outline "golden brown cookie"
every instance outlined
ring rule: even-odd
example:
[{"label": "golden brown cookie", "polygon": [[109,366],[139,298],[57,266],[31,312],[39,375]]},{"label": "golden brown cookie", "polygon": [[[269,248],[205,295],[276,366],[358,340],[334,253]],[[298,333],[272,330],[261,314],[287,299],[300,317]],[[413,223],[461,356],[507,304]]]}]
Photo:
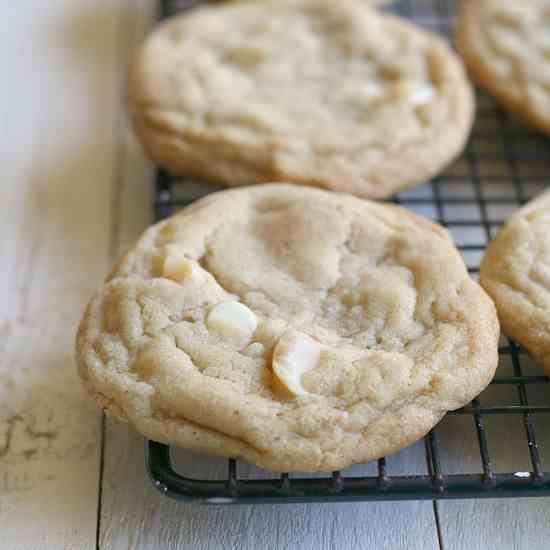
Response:
[{"label": "golden brown cookie", "polygon": [[512,216],[489,245],[481,266],[480,279],[482,285],[495,302],[503,331],[523,345],[550,374],[550,192],[545,192]]},{"label": "golden brown cookie", "polygon": [[127,421],[149,438],[199,451],[242,458],[271,470],[331,471],[394,452],[423,436],[447,411],[462,406],[478,394],[492,379],[497,362],[498,325],[493,303],[468,275],[462,260],[444,229],[401,208],[300,186],[271,184],[215,193],[149,229],[121,262],[87,309],[79,329],[76,351],[80,373],[93,397],[112,414]]},{"label": "golden brown cookie", "polygon": [[548,31],[550,23],[550,2],[546,0],[465,0],[461,17],[458,23],[456,33],[456,45],[476,82],[494,96],[507,108],[524,121],[546,133],[550,133],[550,41]]},{"label": "golden brown cookie", "polygon": [[130,86],[130,108],[138,135],[152,159],[172,171],[234,186],[280,180],[352,193],[364,197],[384,197],[435,175],[461,151],[473,121],[473,97],[461,63],[442,39],[404,20],[375,10],[358,0],[273,0],[264,2],[236,2],[195,9],[161,25],[147,40],[133,68]]}]

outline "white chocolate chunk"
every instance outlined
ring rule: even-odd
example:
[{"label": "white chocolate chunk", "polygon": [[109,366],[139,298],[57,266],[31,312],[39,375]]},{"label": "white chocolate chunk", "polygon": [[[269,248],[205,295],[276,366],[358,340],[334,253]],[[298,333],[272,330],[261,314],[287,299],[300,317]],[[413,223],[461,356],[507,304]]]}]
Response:
[{"label": "white chocolate chunk", "polygon": [[374,102],[384,97],[384,89],[380,84],[373,82],[367,82],[359,91],[355,85],[349,85],[345,88],[338,90],[345,103],[357,109],[363,109],[370,108]]},{"label": "white chocolate chunk", "polygon": [[256,316],[248,307],[241,303],[236,301],[231,301],[219,304],[212,309],[208,315],[206,324],[211,329],[225,336],[239,339],[248,340],[252,337],[257,327],[258,321]]},{"label": "white chocolate chunk", "polygon": [[262,343],[254,342],[248,346],[244,349],[243,354],[249,357],[258,358],[263,357],[265,353],[265,347]]},{"label": "white chocolate chunk", "polygon": [[180,283],[192,276],[193,268],[193,263],[181,253],[175,252],[171,252],[165,258],[163,266],[163,276],[176,282]]},{"label": "white chocolate chunk", "polygon": [[424,86],[418,88],[411,93],[408,97],[408,101],[413,105],[417,106],[424,105],[430,103],[434,99],[435,95],[435,91],[433,87],[429,86]]},{"label": "white chocolate chunk", "polygon": [[393,98],[399,101],[403,101],[403,100],[416,107],[430,103],[435,98],[436,90],[430,85],[422,82],[400,81],[393,86]]},{"label": "white chocolate chunk", "polygon": [[318,365],[323,346],[308,335],[295,331],[287,331],[279,340],[274,350],[273,357],[273,372],[281,383],[294,395],[305,395],[308,393],[302,386],[301,379],[304,374],[313,369]]}]

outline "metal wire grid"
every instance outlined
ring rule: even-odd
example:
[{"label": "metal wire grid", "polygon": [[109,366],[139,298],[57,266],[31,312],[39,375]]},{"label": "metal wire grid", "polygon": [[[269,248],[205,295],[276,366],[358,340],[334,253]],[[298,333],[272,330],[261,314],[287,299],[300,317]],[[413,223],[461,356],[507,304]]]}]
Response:
[{"label": "metal wire grid", "polygon": [[[472,497],[539,496],[550,495],[550,473],[544,470],[542,454],[535,431],[535,419],[550,411],[550,399],[538,404],[530,404],[528,387],[548,385],[549,379],[537,371],[530,375],[527,355],[513,341],[506,339],[499,348],[501,362],[511,363],[511,375],[497,375],[490,387],[514,388],[517,401],[511,405],[506,398],[489,405],[482,405],[485,393],[468,405],[448,414],[472,417],[475,428],[482,473],[444,473],[437,427],[425,437],[425,452],[428,475],[389,475],[386,458],[378,459],[376,476],[350,477],[337,471],[329,478],[293,479],[286,473],[275,479],[242,479],[238,477],[236,460],[228,460],[227,475],[221,479],[205,481],[182,476],[174,470],[168,446],[150,441],[146,443],[146,462],[149,473],[157,488],[175,498],[214,503],[237,502],[272,502],[466,498]],[[464,154],[445,174],[424,185],[399,194],[391,201],[434,219],[449,229],[465,259],[472,276],[477,277],[480,259],[488,241],[510,213],[547,186],[550,169],[550,142],[520,126],[484,94],[478,93],[477,122]],[[522,464],[506,473],[498,473],[489,449],[487,417],[522,417],[529,458],[529,468]],[[173,176],[160,169],[156,176],[154,210],[155,220],[160,220],[218,187]],[[404,0],[393,6],[394,11],[443,34],[447,34],[453,19],[453,1],[412,2]],[[161,0],[161,17],[166,17],[200,2],[193,0]]]}]

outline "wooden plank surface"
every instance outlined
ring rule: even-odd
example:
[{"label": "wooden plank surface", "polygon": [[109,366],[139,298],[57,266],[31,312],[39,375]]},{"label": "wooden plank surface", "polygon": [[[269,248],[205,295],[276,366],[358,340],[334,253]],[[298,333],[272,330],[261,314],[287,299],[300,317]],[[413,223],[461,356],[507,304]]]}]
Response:
[{"label": "wooden plank surface", "polygon": [[0,453],[0,547],[8,550],[95,548],[98,498],[100,414],[83,392],[73,367],[73,341],[77,322],[86,301],[107,270],[111,225],[111,187],[115,157],[114,120],[118,113],[118,81],[120,4],[115,1],[51,0],[47,2],[23,1],[2,3],[0,10],[0,64],[3,76],[0,91],[0,164],[2,168],[0,238]]},{"label": "wooden plank surface", "polygon": [[[110,421],[107,425],[100,542],[101,550],[117,550],[125,548],[180,550],[212,550],[222,548],[252,550],[257,548],[293,550],[372,549],[434,550],[439,548],[431,502],[335,504],[231,506],[207,507],[173,502],[154,489],[146,476],[143,458],[143,439],[124,426]],[[176,460],[179,470],[189,475],[204,478],[223,474],[227,467],[227,461],[181,452]],[[423,448],[413,447],[394,460],[392,465],[397,470],[423,461]],[[252,475],[262,475],[256,469],[250,468]],[[361,470],[355,469],[357,475]]]},{"label": "wooden plank surface", "polygon": [[[548,550],[550,546],[550,498],[519,498],[500,500],[443,501],[438,504],[445,550],[481,549],[488,550]],[[487,431],[489,452],[494,459],[493,466],[496,473],[531,471],[533,467],[531,462],[523,415],[516,416],[484,417]],[[480,453],[472,417],[447,417],[443,422],[439,431],[443,452],[443,468],[446,473],[468,472],[481,473]],[[517,388],[505,386],[493,386],[482,395],[482,405],[489,406],[499,404],[520,404]],[[534,433],[542,456],[550,456],[550,414],[539,414],[533,422]],[[549,387],[544,385],[526,387],[527,397],[531,405],[547,405]],[[541,374],[540,370],[524,355],[520,359],[524,374],[535,375]],[[505,357],[499,367],[499,376],[513,375],[513,368],[510,359]],[[549,464],[542,464],[548,472]]]}]

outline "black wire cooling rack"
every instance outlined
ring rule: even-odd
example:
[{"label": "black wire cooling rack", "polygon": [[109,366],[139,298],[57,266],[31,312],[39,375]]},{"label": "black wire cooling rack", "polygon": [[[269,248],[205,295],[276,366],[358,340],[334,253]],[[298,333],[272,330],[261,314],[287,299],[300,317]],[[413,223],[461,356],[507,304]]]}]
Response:
[{"label": "black wire cooling rack", "polygon": [[[250,468],[229,459],[224,473],[215,479],[203,479],[176,472],[169,447],[152,441],[146,442],[146,465],[152,480],[159,490],[177,499],[214,503],[295,502],[546,496],[550,495],[550,459],[550,382],[513,341],[502,339],[498,373],[491,386],[469,405],[452,413],[424,438],[425,469],[419,472],[414,467],[408,472],[406,463],[397,476],[390,473],[393,457],[380,459],[371,475],[349,475],[346,471],[333,473],[330,477],[301,477],[288,473],[277,477],[268,473],[259,479],[237,474]],[[401,193],[392,199],[396,203],[434,219],[449,229],[473,277],[477,278],[479,262],[487,243],[496,230],[511,213],[547,186],[550,173],[550,141],[522,127],[499,108],[491,98],[479,92],[476,124],[464,154],[441,176],[426,184]],[[200,197],[219,188],[169,174],[159,169],[155,183],[154,215],[157,222]],[[446,36],[453,20],[454,2],[441,0],[404,1],[393,6],[392,10]],[[461,460],[461,449],[449,443],[448,430],[472,431],[475,459]],[[164,18],[201,2],[189,0],[162,0],[160,17]],[[446,419],[463,418],[459,425],[445,426]],[[503,456],[508,456],[504,467],[499,466]],[[543,463],[544,449],[548,456]]]}]

